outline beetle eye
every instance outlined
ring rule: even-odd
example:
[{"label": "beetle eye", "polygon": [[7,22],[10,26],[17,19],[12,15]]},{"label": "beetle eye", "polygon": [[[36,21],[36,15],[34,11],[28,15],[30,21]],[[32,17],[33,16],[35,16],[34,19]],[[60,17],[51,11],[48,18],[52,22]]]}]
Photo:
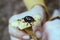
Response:
[{"label": "beetle eye", "polygon": [[33,17],[29,16],[25,16],[27,17],[24,17],[25,22],[30,22],[28,23],[35,21]]}]

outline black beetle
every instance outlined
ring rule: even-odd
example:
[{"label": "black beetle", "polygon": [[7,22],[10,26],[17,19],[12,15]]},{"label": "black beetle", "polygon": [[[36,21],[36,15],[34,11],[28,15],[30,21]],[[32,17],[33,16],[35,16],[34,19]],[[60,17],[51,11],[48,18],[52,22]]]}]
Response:
[{"label": "black beetle", "polygon": [[28,23],[35,21],[33,17],[29,16],[25,16],[24,18],[25,22],[29,22]]}]

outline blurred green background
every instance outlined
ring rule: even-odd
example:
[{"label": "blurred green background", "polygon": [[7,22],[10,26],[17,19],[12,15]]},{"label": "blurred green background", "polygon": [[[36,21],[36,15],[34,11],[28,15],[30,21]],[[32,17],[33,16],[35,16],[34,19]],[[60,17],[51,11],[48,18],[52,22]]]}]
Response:
[{"label": "blurred green background", "polygon": [[[26,8],[23,2],[21,1],[23,0],[0,0],[0,40],[9,40],[8,25],[8,21],[11,16],[15,14],[16,14],[26,11]],[[59,9],[60,5],[60,1],[58,0],[45,0],[45,2],[50,13],[52,14],[54,10],[55,9]]]}]

